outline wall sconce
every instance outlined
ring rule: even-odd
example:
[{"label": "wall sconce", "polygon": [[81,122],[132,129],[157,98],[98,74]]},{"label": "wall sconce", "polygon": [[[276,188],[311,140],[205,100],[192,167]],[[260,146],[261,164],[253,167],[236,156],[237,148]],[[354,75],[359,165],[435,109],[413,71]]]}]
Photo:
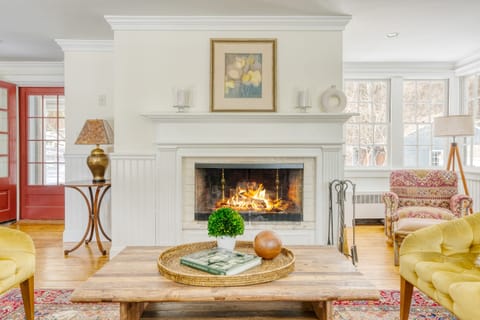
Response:
[{"label": "wall sconce", "polygon": [[182,88],[178,88],[174,90],[174,95],[175,103],[174,108],[177,108],[177,112],[180,113],[186,112],[186,109],[190,107],[190,91],[187,89]]},{"label": "wall sconce", "polygon": [[114,140],[113,130],[106,120],[96,119],[88,119],[85,123],[75,143],[75,144],[96,145],[96,149],[95,147],[87,158],[87,165],[92,173],[94,183],[106,182],[104,175],[109,163],[108,157],[100,147],[99,144],[113,144]]},{"label": "wall sconce", "polygon": [[299,112],[303,112],[303,113],[307,112],[307,108],[311,108],[311,103],[309,91],[308,89],[301,89],[303,90],[299,90],[297,94],[297,104],[296,108],[299,109]]}]

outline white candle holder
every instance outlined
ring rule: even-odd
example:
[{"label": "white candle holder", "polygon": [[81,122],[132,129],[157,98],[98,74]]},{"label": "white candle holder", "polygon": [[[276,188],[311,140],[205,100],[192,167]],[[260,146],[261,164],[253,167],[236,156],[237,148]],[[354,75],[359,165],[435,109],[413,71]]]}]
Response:
[{"label": "white candle holder", "polygon": [[297,96],[297,104],[296,108],[300,111],[298,112],[306,113],[309,108],[311,108],[310,94],[309,93],[308,89],[302,89],[304,90],[299,90]]},{"label": "white candle holder", "polygon": [[174,108],[177,108],[177,112],[180,113],[186,112],[186,111],[190,106],[190,94],[189,90],[181,88],[179,88],[175,90],[175,95],[174,93],[175,99],[175,103]]}]

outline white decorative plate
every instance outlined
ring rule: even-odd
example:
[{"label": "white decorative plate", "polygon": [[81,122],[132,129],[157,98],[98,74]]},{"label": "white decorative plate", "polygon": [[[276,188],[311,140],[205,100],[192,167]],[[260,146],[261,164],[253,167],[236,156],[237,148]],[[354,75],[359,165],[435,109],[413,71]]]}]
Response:
[{"label": "white decorative plate", "polygon": [[346,107],[346,97],[343,91],[337,89],[336,86],[332,86],[322,93],[321,100],[321,104],[324,111],[330,113],[339,113],[343,111]]}]

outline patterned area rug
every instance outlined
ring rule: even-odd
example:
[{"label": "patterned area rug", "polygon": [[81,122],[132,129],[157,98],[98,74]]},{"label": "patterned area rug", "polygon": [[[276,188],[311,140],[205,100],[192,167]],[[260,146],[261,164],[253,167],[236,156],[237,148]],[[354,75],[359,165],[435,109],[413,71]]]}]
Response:
[{"label": "patterned area rug", "polygon": [[[108,320],[119,319],[119,309],[118,304],[110,303],[70,303],[70,296],[73,290],[48,290],[40,289],[35,291],[35,319],[50,320]],[[376,319],[395,320],[399,318],[399,291],[381,291],[381,299],[377,301],[339,301],[334,303],[334,320],[365,320]],[[443,308],[421,293],[415,291],[412,300],[412,305],[409,319],[455,320],[456,318]],[[22,299],[19,289],[13,289],[0,296],[0,319],[9,320],[24,320],[24,313]]]}]

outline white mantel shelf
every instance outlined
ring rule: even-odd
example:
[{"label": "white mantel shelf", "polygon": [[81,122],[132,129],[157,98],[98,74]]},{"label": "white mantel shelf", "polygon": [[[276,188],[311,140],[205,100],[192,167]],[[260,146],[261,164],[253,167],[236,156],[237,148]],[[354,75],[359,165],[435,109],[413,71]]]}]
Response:
[{"label": "white mantel shelf", "polygon": [[264,112],[258,113],[164,113],[153,112],[141,114],[153,122],[156,132],[154,142],[158,145],[190,145],[194,144],[227,145],[255,145],[259,146],[284,144],[300,146],[305,144],[316,145],[343,145],[343,125],[351,117],[358,114],[350,113],[268,113]]},{"label": "white mantel shelf", "polygon": [[218,122],[243,122],[250,123],[254,122],[269,123],[302,122],[300,123],[345,123],[350,117],[360,115],[356,113],[267,113],[263,112],[259,113],[233,113],[229,112],[223,113],[171,113],[143,112],[141,115],[154,121],[159,122],[201,122],[205,121],[213,123]]}]

